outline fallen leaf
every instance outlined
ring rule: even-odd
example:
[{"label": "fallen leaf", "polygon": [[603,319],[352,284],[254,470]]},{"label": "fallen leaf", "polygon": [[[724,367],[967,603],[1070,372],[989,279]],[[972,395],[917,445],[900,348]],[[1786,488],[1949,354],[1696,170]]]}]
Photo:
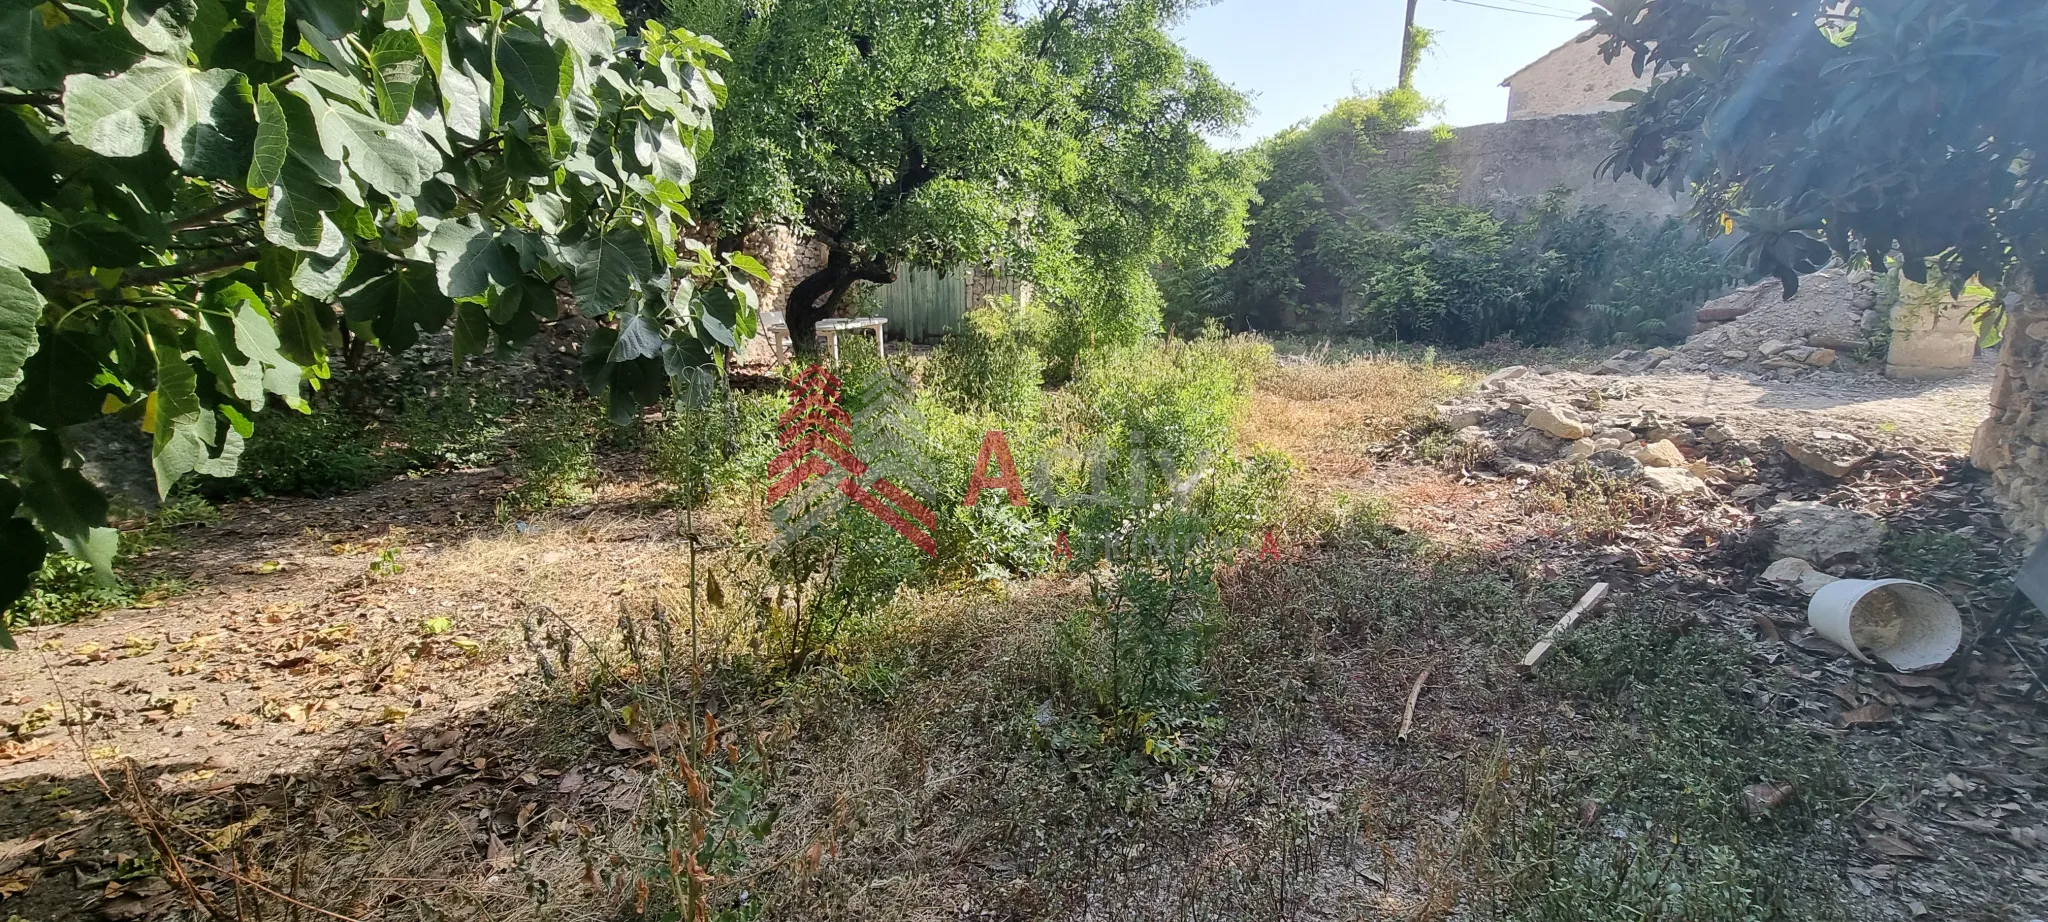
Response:
[{"label": "fallen leaf", "polygon": [[1746,787],[1743,792],[1743,801],[1745,809],[1752,817],[1760,817],[1788,802],[1796,791],[1796,786],[1790,783],[1782,784],[1760,783]]},{"label": "fallen leaf", "polygon": [[1866,843],[1871,849],[1885,856],[1895,858],[1926,858],[1925,853],[1914,845],[1896,836],[1885,835],[1866,838]]},{"label": "fallen leaf", "polygon": [[636,737],[622,730],[611,730],[607,737],[615,749],[622,751],[633,751],[646,750],[648,747],[639,741]]},{"label": "fallen leaf", "polygon": [[1894,718],[1891,709],[1883,704],[1872,704],[1845,712],[1838,718],[1838,726],[1845,729],[1875,725],[1889,722]]}]

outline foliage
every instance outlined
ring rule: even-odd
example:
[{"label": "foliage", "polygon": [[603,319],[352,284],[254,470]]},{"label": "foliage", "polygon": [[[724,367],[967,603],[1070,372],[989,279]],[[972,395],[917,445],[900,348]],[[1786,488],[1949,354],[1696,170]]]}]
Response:
[{"label": "foliage", "polygon": [[135,589],[123,579],[108,583],[98,579],[89,563],[62,553],[53,553],[46,557],[40,570],[34,576],[28,592],[15,606],[0,614],[0,628],[67,623],[98,612],[131,604],[137,596]]},{"label": "foliage", "polygon": [[512,470],[521,482],[506,498],[511,512],[532,512],[586,501],[597,478],[595,448],[598,436],[595,409],[589,402],[570,394],[556,392],[543,395],[533,408],[525,414],[512,434]]},{"label": "foliage", "polygon": [[792,286],[786,309],[793,336],[808,346],[816,320],[832,314],[857,283],[890,281],[900,266],[945,267],[1000,261],[1007,272],[1035,280],[1070,323],[1059,356],[1069,359],[1092,340],[1125,341],[1156,326],[1156,302],[1146,269],[1165,256],[1201,264],[1235,248],[1250,187],[1246,160],[1211,150],[1203,135],[1234,128],[1246,115],[1246,101],[1178,47],[1167,32],[1191,5],[1183,0],[1066,0],[1027,7],[991,0],[936,4],[917,0],[674,0],[674,22],[728,40],[730,98],[699,184],[706,210],[728,234],[784,223],[816,236],[830,249],[827,264]]},{"label": "foliage", "polygon": [[[1739,921],[1825,918],[1834,915],[1822,897],[1838,886],[1811,856],[1826,805],[1847,791],[1843,768],[1831,745],[1816,735],[1754,712],[1730,684],[1730,677],[1744,675],[1743,655],[1720,639],[1692,629],[1684,613],[1636,613],[1631,618],[1596,621],[1569,635],[1539,677],[1546,685],[1586,698],[1602,719],[1599,738],[1560,769],[1534,763],[1521,783],[1523,798],[1488,862],[1499,881],[1492,916],[1534,922],[1586,919],[1688,918]],[[1745,805],[1745,791],[1758,785],[1793,785],[1785,803],[1757,816]],[[1591,830],[1580,817],[1588,800],[1603,814]]]},{"label": "foliage", "polygon": [[2048,7],[2025,0],[1849,0],[1817,11],[1813,4],[1791,0],[1600,0],[1589,35],[1609,60],[1623,59],[1654,82],[1615,117],[1621,137],[1604,169],[1695,193],[1697,216],[1704,227],[1733,225],[1745,233],[1736,250],[1757,272],[1782,278],[1788,298],[1796,292],[1799,274],[1817,269],[1830,254],[1864,253],[1880,271],[1895,249],[1906,277],[1923,282],[1928,259],[1937,257],[1956,285],[1975,276],[1996,280],[2014,263],[2048,278],[2048,174],[2036,167],[2048,135],[2038,102],[2048,85],[2048,71],[2038,66],[2039,50],[2048,39]]},{"label": "foliage", "polygon": [[[305,409],[304,387],[329,377],[329,350],[362,342],[398,352],[453,322],[457,357],[525,339],[557,314],[557,289],[573,291],[583,315],[606,321],[587,349],[595,382],[612,390],[615,408],[654,397],[670,374],[702,375],[753,326],[752,261],[718,256],[688,238],[687,192],[722,89],[705,62],[723,55],[715,42],[656,26],[622,39],[617,9],[603,0],[540,0],[524,6],[432,0],[396,0],[370,8],[334,0],[185,0],[164,4],[0,1],[0,135],[10,153],[0,165],[0,461],[36,528],[110,578],[113,533],[103,526],[105,505],[57,434],[63,427],[114,412],[152,433],[157,482],[165,492],[185,474],[231,475],[266,403]],[[11,555],[43,542],[9,540]]]},{"label": "foliage", "polygon": [[235,474],[235,482],[258,493],[327,496],[360,490],[383,480],[390,472],[388,461],[374,433],[344,411],[323,409],[306,415],[280,415],[251,438]]},{"label": "foliage", "polygon": [[699,400],[679,399],[654,434],[651,464],[656,477],[673,490],[675,500],[688,508],[703,505],[721,488],[733,486],[765,471],[779,447],[774,439],[778,415],[788,407],[782,396],[742,396],[723,386]]},{"label": "foliage", "polygon": [[926,370],[925,383],[962,408],[1001,414],[1028,415],[1040,404],[1045,360],[1042,349],[1048,318],[1045,311],[1029,304],[1021,305],[1006,297],[968,311],[963,327],[948,336],[932,356]]},{"label": "foliage", "polygon": [[1259,373],[1273,364],[1271,347],[1254,337],[1211,337],[1190,341],[1170,340],[1159,345],[1111,348],[1087,356],[1067,391],[1077,427],[1096,445],[1113,468],[1136,461],[1148,467],[1162,466],[1184,476],[1224,457],[1234,443],[1234,425]]},{"label": "foliage", "polygon": [[1472,347],[1505,335],[1533,343],[1554,341],[1575,332],[1657,338],[1668,318],[1696,304],[1724,281],[1715,255],[1679,224],[1619,231],[1613,216],[1598,208],[1572,209],[1561,192],[1549,195],[1514,215],[1455,204],[1456,174],[1441,161],[1444,136],[1419,146],[1396,139],[1420,121],[1428,106],[1412,90],[1342,100],[1328,115],[1264,141],[1258,150],[1272,171],[1260,185],[1249,240],[1224,269],[1173,265],[1162,276],[1176,324],[1218,316],[1241,328],[1319,327],[1329,332]]}]

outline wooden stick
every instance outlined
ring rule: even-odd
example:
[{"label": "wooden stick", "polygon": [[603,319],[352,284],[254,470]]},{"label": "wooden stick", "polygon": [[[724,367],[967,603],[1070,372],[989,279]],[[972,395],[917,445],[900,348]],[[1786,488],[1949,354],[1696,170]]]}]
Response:
[{"label": "wooden stick", "polygon": [[1425,667],[1415,680],[1407,697],[1403,715],[1397,735],[1397,740],[1405,740],[1412,729],[1414,713],[1419,694],[1431,672],[1431,667]]},{"label": "wooden stick", "polygon": [[1603,601],[1609,592],[1609,583],[1600,582],[1594,584],[1564,616],[1548,630],[1522,660],[1519,667],[1522,672],[1527,673],[1532,671],[1550,655],[1554,644],[1584,616]]}]

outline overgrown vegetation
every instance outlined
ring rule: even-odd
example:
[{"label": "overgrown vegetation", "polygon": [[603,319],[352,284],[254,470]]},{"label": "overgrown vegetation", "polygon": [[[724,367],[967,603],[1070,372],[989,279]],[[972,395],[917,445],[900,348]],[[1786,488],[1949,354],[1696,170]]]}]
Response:
[{"label": "overgrown vegetation", "polygon": [[1428,142],[1399,137],[1427,113],[1427,104],[1410,89],[1346,100],[1318,120],[1268,139],[1257,149],[1271,166],[1252,212],[1252,235],[1224,268],[1196,265],[1166,275],[1169,317],[1178,325],[1216,317],[1239,329],[1315,331],[1470,348],[1506,336],[1528,343],[1551,343],[1576,335],[1607,341],[1667,342],[1672,320],[1730,280],[1717,254],[1678,220],[1627,226],[1600,208],[1576,208],[1559,192],[1516,212],[1499,214],[1455,203],[1455,172],[1440,162],[1440,145],[1450,143],[1447,129]]}]

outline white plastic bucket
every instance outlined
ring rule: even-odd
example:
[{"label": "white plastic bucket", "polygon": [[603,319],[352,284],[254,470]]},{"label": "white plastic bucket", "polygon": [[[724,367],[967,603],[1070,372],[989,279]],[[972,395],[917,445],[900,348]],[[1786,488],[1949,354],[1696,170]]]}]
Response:
[{"label": "white plastic bucket", "polygon": [[1934,588],[1914,581],[1897,579],[1873,580],[1844,579],[1819,588],[1809,603],[1808,620],[1818,633],[1868,664],[1873,654],[1901,672],[1932,668],[1948,661],[1960,647],[1963,623],[1957,610]]}]

